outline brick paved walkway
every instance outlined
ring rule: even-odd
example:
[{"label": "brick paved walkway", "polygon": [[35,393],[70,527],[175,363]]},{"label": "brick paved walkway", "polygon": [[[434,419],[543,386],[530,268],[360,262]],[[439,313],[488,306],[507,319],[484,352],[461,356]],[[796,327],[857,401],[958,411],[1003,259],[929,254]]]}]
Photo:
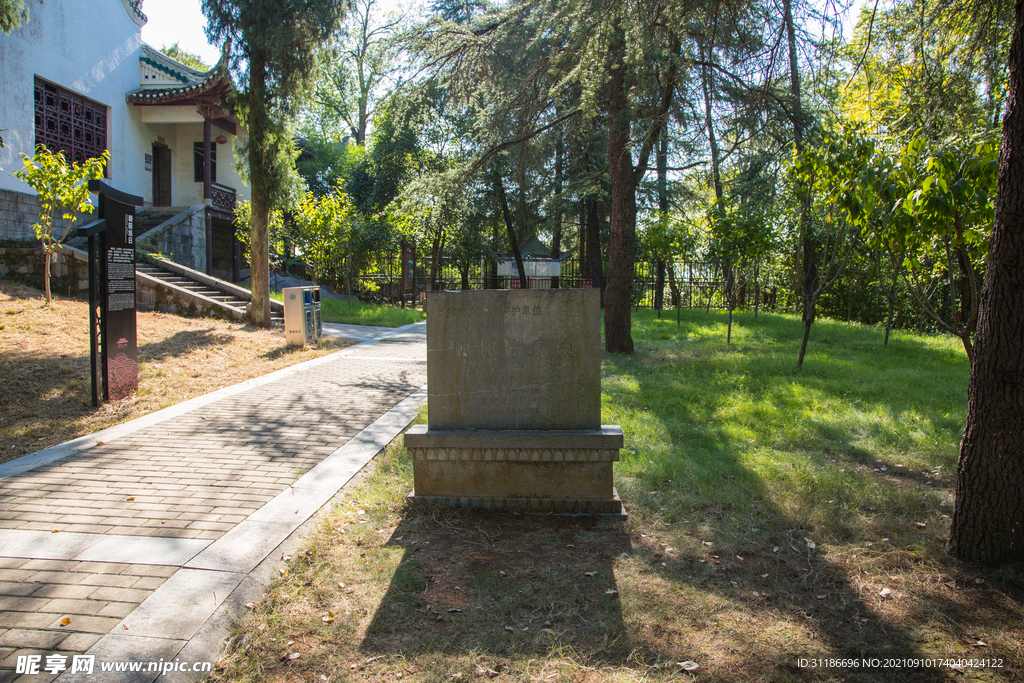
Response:
[{"label": "brick paved walkway", "polygon": [[[360,467],[417,414],[426,377],[424,324],[417,324],[269,377],[266,381],[214,401],[199,400],[194,409],[140,418],[141,429],[128,425],[95,435],[90,448],[18,474],[18,460],[0,467],[0,495],[0,682],[71,680],[70,671],[20,676],[13,670],[20,654],[46,654],[88,653],[103,656],[173,657],[193,637],[217,606],[267,554],[323,505]],[[210,609],[196,609],[192,602],[211,593]],[[26,456],[24,468],[46,455]],[[115,679],[153,681],[153,675]]]}]

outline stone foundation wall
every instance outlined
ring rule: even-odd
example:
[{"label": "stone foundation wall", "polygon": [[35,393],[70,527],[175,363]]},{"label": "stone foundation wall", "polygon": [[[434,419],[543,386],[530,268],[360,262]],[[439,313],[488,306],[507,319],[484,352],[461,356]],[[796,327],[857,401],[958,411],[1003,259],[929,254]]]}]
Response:
[{"label": "stone foundation wall", "polygon": [[40,206],[36,196],[9,190],[0,190],[0,240],[15,242],[34,242],[36,238],[32,225],[38,221]]},{"label": "stone foundation wall", "polygon": [[[0,189],[0,243],[29,244],[38,244],[33,225],[39,221],[40,205],[37,196],[19,192]],[[67,221],[57,220],[57,228],[54,232],[56,237],[62,237]],[[91,212],[80,217],[75,223],[83,224],[93,220]],[[74,237],[73,229],[67,239]]]},{"label": "stone foundation wall", "polygon": [[[52,255],[50,285],[52,294],[65,296],[83,294],[88,295],[88,264],[84,256],[65,249]],[[0,276],[11,268],[18,264],[13,272],[4,279],[15,279],[43,290],[44,263],[42,251],[35,251],[35,247],[0,247]]]},{"label": "stone foundation wall", "polygon": [[202,207],[193,207],[186,216],[176,216],[165,223],[164,227],[159,227],[147,233],[137,241],[143,249],[158,252],[168,259],[197,271],[206,272],[206,239],[205,212]]}]

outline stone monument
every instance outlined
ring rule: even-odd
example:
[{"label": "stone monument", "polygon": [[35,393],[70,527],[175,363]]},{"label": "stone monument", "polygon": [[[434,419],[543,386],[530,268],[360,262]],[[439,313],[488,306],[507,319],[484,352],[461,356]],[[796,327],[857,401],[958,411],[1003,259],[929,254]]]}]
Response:
[{"label": "stone monument", "polygon": [[613,486],[613,465],[624,442],[620,426],[600,425],[600,313],[599,290],[490,290],[466,292],[431,292],[427,294],[428,424],[411,427],[404,442],[414,466],[414,500],[427,500],[446,505],[511,511],[623,515],[622,506]]}]

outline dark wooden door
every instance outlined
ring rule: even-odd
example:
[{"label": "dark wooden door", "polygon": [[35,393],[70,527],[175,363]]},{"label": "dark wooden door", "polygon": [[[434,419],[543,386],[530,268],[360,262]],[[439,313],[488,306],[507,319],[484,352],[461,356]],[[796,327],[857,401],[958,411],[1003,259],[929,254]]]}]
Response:
[{"label": "dark wooden door", "polygon": [[156,142],[153,146],[153,206],[171,206],[171,177],[172,173],[171,160],[171,150],[166,146]]}]

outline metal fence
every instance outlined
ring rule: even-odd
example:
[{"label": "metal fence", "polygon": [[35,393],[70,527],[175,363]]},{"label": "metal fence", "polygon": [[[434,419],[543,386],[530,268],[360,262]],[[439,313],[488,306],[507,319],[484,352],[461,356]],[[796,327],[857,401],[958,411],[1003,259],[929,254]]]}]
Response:
[{"label": "metal fence", "polygon": [[[675,296],[679,297],[679,306],[686,308],[724,306],[723,283],[719,267],[711,262],[678,262],[665,269],[663,307],[675,307]],[[438,271],[433,289],[451,291],[519,288],[519,278],[489,274],[486,263],[461,263],[445,260]],[[603,261],[600,275],[595,273],[591,264],[581,264],[578,259],[566,259],[561,262],[561,274],[558,278],[542,277],[529,278],[530,289],[602,287],[607,271],[607,261]],[[394,303],[401,301],[400,284],[397,265],[384,272],[361,273],[353,284],[363,298]],[[657,287],[656,265],[648,262],[637,262],[634,267],[634,285],[633,302],[638,307],[654,307]],[[423,293],[432,289],[428,270],[422,264],[418,264],[413,295],[407,294],[406,299],[422,300]]]}]

